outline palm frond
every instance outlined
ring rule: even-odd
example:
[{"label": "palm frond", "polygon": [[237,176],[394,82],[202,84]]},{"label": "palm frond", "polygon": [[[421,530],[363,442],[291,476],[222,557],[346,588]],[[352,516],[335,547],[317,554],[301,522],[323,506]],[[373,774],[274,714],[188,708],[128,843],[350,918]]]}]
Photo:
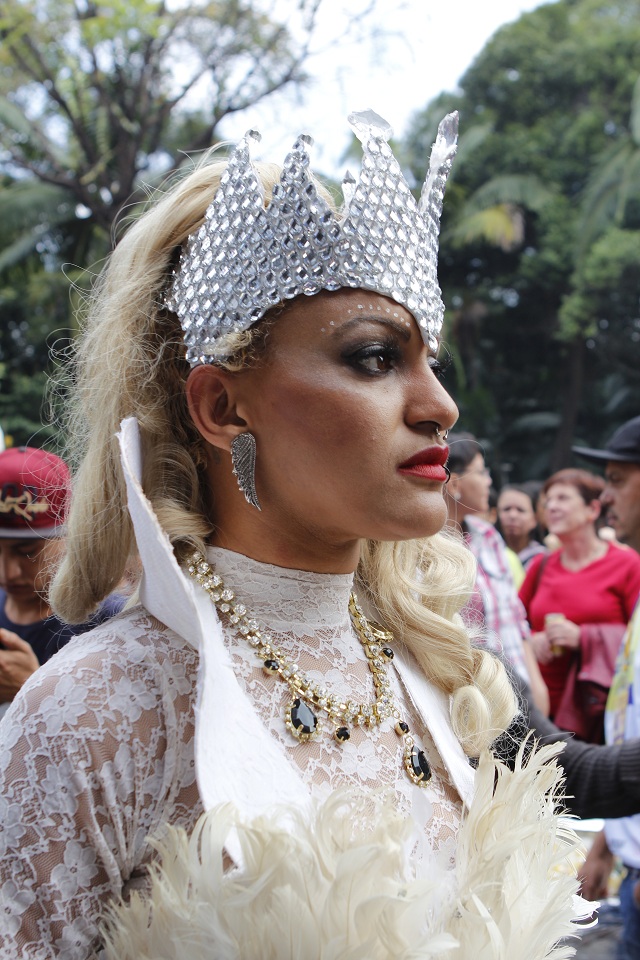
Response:
[{"label": "palm frond", "polygon": [[554,191],[545,186],[535,175],[514,175],[495,177],[485,183],[470,197],[465,206],[468,211],[481,210],[500,205],[510,205],[519,206],[537,213],[554,198]]},{"label": "palm frond", "polygon": [[462,246],[477,241],[485,241],[506,251],[514,250],[523,243],[524,233],[524,218],[521,211],[516,207],[510,204],[499,204],[489,208],[468,213],[464,211],[455,224],[445,235],[457,246]]}]

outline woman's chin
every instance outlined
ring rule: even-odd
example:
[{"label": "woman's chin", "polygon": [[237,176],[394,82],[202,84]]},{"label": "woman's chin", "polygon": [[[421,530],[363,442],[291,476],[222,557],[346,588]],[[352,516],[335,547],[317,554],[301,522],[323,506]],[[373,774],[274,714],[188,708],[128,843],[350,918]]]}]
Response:
[{"label": "woman's chin", "polygon": [[442,531],[447,519],[447,512],[444,499],[438,495],[435,505],[431,504],[429,511],[416,511],[411,515],[407,517],[406,522],[395,525],[388,536],[379,539],[394,541],[403,541],[417,539],[421,539],[432,536]]}]

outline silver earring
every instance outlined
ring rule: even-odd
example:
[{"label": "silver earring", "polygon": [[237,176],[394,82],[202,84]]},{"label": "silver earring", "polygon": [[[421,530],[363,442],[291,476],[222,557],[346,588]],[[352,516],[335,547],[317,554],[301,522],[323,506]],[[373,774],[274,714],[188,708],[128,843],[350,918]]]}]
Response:
[{"label": "silver earring", "polygon": [[239,488],[244,495],[248,503],[261,511],[255,484],[256,440],[252,433],[246,432],[235,437],[231,444],[231,455],[233,467],[232,473],[236,476]]}]

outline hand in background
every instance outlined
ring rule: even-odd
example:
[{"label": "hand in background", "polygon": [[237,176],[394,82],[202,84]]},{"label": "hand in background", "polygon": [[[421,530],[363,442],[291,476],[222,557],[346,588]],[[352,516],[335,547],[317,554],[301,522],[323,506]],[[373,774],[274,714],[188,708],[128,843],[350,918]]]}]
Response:
[{"label": "hand in background", "polygon": [[535,654],[536,658],[539,663],[546,664],[550,663],[554,658],[546,631],[538,631],[531,634],[529,640]]},{"label": "hand in background", "polygon": [[16,634],[5,629],[0,629],[0,642],[5,649],[0,649],[0,703],[5,703],[11,701],[27,679],[37,670],[40,664],[29,643],[25,641]]},{"label": "hand in background", "polygon": [[595,839],[579,874],[582,883],[581,894],[585,899],[596,900],[606,897],[608,881],[613,865],[613,855],[610,851],[603,830]]},{"label": "hand in background", "polygon": [[545,631],[551,648],[556,647],[562,647],[569,650],[575,650],[579,648],[580,644],[580,626],[565,618],[547,623]]}]

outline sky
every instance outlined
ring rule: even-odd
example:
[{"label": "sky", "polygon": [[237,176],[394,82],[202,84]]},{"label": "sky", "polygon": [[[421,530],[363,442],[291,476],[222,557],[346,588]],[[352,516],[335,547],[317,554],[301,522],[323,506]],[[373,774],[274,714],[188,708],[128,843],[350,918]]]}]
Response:
[{"label": "sky", "polygon": [[[543,0],[357,0],[322,0],[313,53],[306,66],[312,78],[309,86],[274,97],[242,115],[231,117],[220,130],[226,138],[237,140],[252,126],[260,131],[263,139],[254,157],[280,163],[299,133],[310,133],[315,140],[311,162],[317,171],[341,179],[346,165],[342,157],[351,137],[346,117],[353,110],[373,109],[391,123],[396,137],[401,138],[413,113],[422,108],[443,90],[456,90],[457,82],[494,32],[502,25],[541,5]],[[361,20],[358,28],[345,35],[348,14],[357,14],[370,4],[374,9]],[[281,0],[282,10],[290,12],[296,7],[295,0]]]}]

